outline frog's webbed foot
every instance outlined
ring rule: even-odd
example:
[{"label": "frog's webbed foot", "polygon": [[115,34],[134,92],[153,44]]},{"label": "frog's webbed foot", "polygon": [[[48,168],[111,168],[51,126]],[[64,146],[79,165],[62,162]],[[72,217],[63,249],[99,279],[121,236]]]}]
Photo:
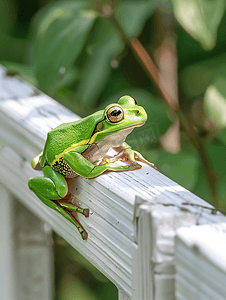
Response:
[{"label": "frog's webbed foot", "polygon": [[125,149],[121,147],[119,147],[117,148],[121,151],[114,156],[110,158],[107,157],[103,158],[100,164],[101,165],[107,163],[107,164],[110,163],[121,162],[125,163],[125,168],[121,171],[131,171],[140,169],[142,166],[136,162],[133,156],[133,152],[135,152],[131,149],[130,149],[132,153],[129,152],[129,149]]},{"label": "frog's webbed foot", "polygon": [[62,208],[71,220],[71,221],[74,225],[75,223],[78,230],[81,235],[82,239],[85,240],[88,238],[88,234],[87,232],[80,222],[77,213],[79,213],[83,214],[86,218],[89,217],[89,209],[83,209],[70,203],[63,202],[60,200],[56,200],[58,201],[55,201],[58,206]]},{"label": "frog's webbed foot", "polygon": [[130,163],[128,170],[131,171],[141,169],[142,167],[139,163],[135,162],[134,161],[131,165]]},{"label": "frog's webbed foot", "polygon": [[[132,165],[136,162],[134,161],[139,161],[144,163],[148,165],[158,171],[160,171],[158,167],[157,167],[152,163],[147,160],[138,152],[133,150],[128,144],[125,143],[121,146],[113,149],[116,151],[118,151],[118,153],[115,157],[111,158],[116,161],[119,160],[126,163],[130,165]],[[138,165],[140,166],[139,163]]]},{"label": "frog's webbed foot", "polygon": [[131,164],[135,162],[130,158],[130,157],[126,150],[127,149],[125,149],[121,147],[116,147],[118,148],[114,148],[114,150],[119,149],[121,150],[114,156],[112,157],[104,157],[100,163],[100,165],[106,163],[113,163],[118,161],[127,162]]},{"label": "frog's webbed foot", "polygon": [[67,211],[69,210],[65,209],[69,215],[72,220],[79,226],[78,229],[80,233],[83,240],[86,240],[88,238],[88,234],[84,227],[83,226],[80,222],[77,215],[77,212],[71,211]]},{"label": "frog's webbed foot", "polygon": [[140,161],[148,165],[158,171],[159,171],[161,170],[152,163],[148,161],[138,152],[134,152],[134,158],[136,161]]}]

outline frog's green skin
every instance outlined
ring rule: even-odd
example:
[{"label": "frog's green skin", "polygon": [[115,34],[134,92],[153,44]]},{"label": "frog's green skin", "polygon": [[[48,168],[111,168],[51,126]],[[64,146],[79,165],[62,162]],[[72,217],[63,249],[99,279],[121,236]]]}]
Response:
[{"label": "frog's green skin", "polygon": [[[45,177],[38,177],[30,178],[28,184],[30,189],[47,205],[60,213],[76,226],[84,239],[87,239],[87,233],[78,222],[75,222],[66,211],[73,210],[88,216],[88,211],[75,206],[71,204],[56,202],[53,200],[59,200],[65,197],[68,192],[68,186],[66,178],[72,178],[78,176],[89,178],[93,178],[107,171],[117,171],[134,170],[142,167],[135,160],[144,162],[155,168],[153,164],[144,159],[139,153],[131,149],[125,142],[126,136],[136,127],[142,126],[146,122],[147,116],[145,111],[142,107],[137,105],[134,99],[129,96],[124,96],[119,99],[118,103],[109,105],[103,110],[97,112],[87,117],[77,121],[69,123],[64,123],[49,132],[47,138],[43,152],[33,159],[32,166],[35,169],[42,169]],[[109,149],[113,149],[117,155],[110,158],[106,155]],[[122,166],[116,163],[118,161],[126,161],[127,164]]]}]

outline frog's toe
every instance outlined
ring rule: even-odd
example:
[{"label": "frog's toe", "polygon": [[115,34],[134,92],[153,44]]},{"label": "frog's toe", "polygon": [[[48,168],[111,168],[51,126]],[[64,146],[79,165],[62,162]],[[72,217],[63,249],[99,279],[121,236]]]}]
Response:
[{"label": "frog's toe", "polygon": [[84,230],[81,234],[83,240],[86,240],[88,237],[88,233]]},{"label": "frog's toe", "polygon": [[130,166],[129,164],[129,169],[130,171],[135,170],[141,169],[143,167],[141,165],[136,162],[133,162]]},{"label": "frog's toe", "polygon": [[151,167],[160,172],[160,170],[157,166],[156,167],[153,163]]},{"label": "frog's toe", "polygon": [[89,217],[89,209],[84,209],[83,211],[83,215],[87,218]]}]

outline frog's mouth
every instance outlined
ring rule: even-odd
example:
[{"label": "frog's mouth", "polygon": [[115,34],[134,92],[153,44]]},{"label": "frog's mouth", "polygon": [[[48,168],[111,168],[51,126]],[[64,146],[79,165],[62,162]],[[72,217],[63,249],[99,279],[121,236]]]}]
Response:
[{"label": "frog's mouth", "polygon": [[[123,131],[132,129],[134,128],[143,126],[147,120],[146,118],[145,120],[140,123],[135,124],[119,130],[120,129],[114,130],[116,131],[111,131],[111,135],[112,134]],[[94,131],[92,137],[95,134],[100,133],[104,135],[104,134],[108,135],[109,134],[108,130],[106,133],[104,130],[99,130],[98,128],[98,124],[97,124]]]},{"label": "frog's mouth", "polygon": [[[146,123],[147,119],[146,118],[143,122],[133,125],[127,127],[120,130],[116,130],[115,132],[122,131],[135,128],[137,127],[141,127],[142,126]],[[112,133],[114,132],[113,130]]]},{"label": "frog's mouth", "polygon": [[[147,119],[146,118],[143,122],[139,123],[137,125],[133,125],[130,127],[140,127],[144,125],[146,123]],[[130,128],[129,126],[128,128]]]}]

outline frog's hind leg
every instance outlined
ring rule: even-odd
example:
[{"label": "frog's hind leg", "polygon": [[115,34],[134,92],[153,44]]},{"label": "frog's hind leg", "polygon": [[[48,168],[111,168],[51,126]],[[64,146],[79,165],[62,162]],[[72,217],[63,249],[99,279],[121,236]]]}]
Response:
[{"label": "frog's hind leg", "polygon": [[77,220],[75,221],[70,214],[65,211],[63,207],[55,202],[49,199],[44,198],[41,194],[35,193],[43,203],[53,209],[59,213],[63,216],[74,225],[75,225],[82,237],[82,239],[86,240],[88,236],[87,232],[85,230]]},{"label": "frog's hind leg", "polygon": [[83,239],[87,239],[87,234],[85,230],[71,218],[69,214],[58,204],[53,201],[55,200],[59,200],[65,196],[68,192],[68,188],[67,183],[65,179],[62,175],[55,171],[49,166],[44,166],[43,171],[45,177],[34,177],[29,179],[28,184],[29,188],[33,191],[42,202],[62,215],[76,227],[82,236]]}]

